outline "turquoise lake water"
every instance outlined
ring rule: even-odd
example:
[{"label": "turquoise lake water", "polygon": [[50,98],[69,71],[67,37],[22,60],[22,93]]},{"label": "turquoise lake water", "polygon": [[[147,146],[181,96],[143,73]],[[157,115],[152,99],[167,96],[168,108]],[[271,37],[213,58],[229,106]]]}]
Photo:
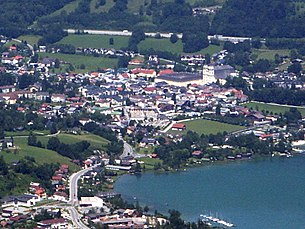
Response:
[{"label": "turquoise lake water", "polygon": [[197,221],[200,214],[210,214],[234,223],[239,228],[251,229],[264,228],[274,229],[283,228],[296,229],[301,228],[305,228],[305,156],[296,156],[292,158],[274,158],[256,161],[238,162],[234,162],[225,164],[211,165],[189,169],[185,172],[181,172],[165,174],[146,173],[140,176],[130,175],[124,175],[115,183],[115,191],[121,193],[124,199],[133,202],[135,197],[141,205],[148,205],[150,209],[165,213],[170,209],[176,209],[180,211],[184,219],[190,221]]}]

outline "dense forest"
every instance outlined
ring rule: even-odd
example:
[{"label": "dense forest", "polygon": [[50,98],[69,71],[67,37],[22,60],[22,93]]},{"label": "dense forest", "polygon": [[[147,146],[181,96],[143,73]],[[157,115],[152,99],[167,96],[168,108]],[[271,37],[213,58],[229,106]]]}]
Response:
[{"label": "dense forest", "polygon": [[21,0],[9,0],[11,1],[0,0],[0,22],[1,20],[0,29],[0,34],[5,35],[11,37],[16,37],[20,35],[25,33],[30,25],[41,16],[49,14],[56,10],[61,8],[68,3],[73,0],[62,0],[58,1],[54,0],[27,0],[29,1]]},{"label": "dense forest", "polygon": [[301,7],[304,5],[297,5],[297,1],[303,4],[304,0],[299,1],[293,0],[267,0],[269,1],[261,0],[254,0],[250,1],[246,0],[228,0],[220,11],[216,14],[211,27],[211,33],[235,36],[266,37],[283,37],[296,38],[305,36],[305,11]]},{"label": "dense forest", "polygon": [[58,1],[50,0],[8,1],[0,0],[0,18],[1,22],[0,29],[0,33],[13,38],[25,33],[32,32],[43,35],[51,29],[53,34],[58,34],[59,37],[63,36],[56,27],[65,28],[73,28],[82,29],[86,28],[97,29],[114,29],[134,31],[140,29],[144,31],[160,31],[182,33],[201,34],[219,34],[237,36],[266,37],[273,38],[297,38],[305,36],[305,4],[304,0],[270,0],[266,1],[260,0],[230,0],[226,1],[221,10],[218,11],[214,17],[201,14],[194,16],[192,10],[194,6],[185,0],[162,1],[154,0],[143,1],[140,6],[138,12],[134,12],[130,11],[129,6],[130,0],[117,0],[110,4],[110,8],[106,10],[100,10],[106,4],[105,0],[101,1],[97,1],[96,5],[92,7],[92,0],[80,0],[78,5],[69,12],[63,10],[57,14],[51,14],[56,10],[60,9],[73,0],[62,0]]}]

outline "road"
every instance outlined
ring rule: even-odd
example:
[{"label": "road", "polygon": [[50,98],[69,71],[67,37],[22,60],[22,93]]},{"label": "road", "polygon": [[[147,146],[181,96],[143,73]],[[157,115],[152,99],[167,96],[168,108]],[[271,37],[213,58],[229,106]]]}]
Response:
[{"label": "road", "polygon": [[122,139],[119,139],[123,141],[124,145],[123,153],[120,155],[120,159],[123,159],[124,157],[131,156],[134,158],[137,158],[146,157],[146,155],[142,154],[135,153],[132,147],[132,146]]},{"label": "road", "polygon": [[89,171],[101,164],[97,164],[97,165],[90,167],[86,169],[81,170],[71,175],[69,179],[69,204],[71,204],[71,207],[68,208],[69,212],[70,212],[71,218],[73,225],[79,228],[90,229],[86,225],[82,223],[80,219],[81,217],[76,208],[78,204],[78,182],[79,178]]},{"label": "road", "polygon": [[71,222],[72,221],[74,226],[76,226],[76,228],[87,229],[88,229],[90,228],[86,226],[80,219],[80,215],[77,211],[75,207],[69,207],[68,209],[70,213],[71,218]]},{"label": "road", "polygon": [[120,156],[121,159],[127,156],[133,156],[134,158],[134,152],[131,145],[127,143],[127,142],[123,140],[124,146],[123,152]]},{"label": "road", "polygon": [[86,169],[81,170],[71,175],[69,179],[69,202],[72,206],[76,206],[78,202],[78,192],[77,194],[78,186],[78,182],[79,178],[85,174],[87,172],[91,170],[95,167],[99,165],[101,164],[99,164],[94,166],[93,166]]}]

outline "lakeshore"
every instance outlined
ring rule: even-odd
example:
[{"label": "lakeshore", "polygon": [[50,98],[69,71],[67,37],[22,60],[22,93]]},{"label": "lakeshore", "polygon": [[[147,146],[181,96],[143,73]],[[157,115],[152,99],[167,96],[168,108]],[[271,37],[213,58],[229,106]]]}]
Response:
[{"label": "lakeshore", "polygon": [[132,202],[139,201],[140,204],[148,205],[151,211],[157,210],[166,214],[169,209],[176,209],[180,211],[184,219],[188,221],[196,221],[200,214],[212,215],[224,219],[233,223],[239,228],[301,228],[305,222],[304,217],[305,203],[302,197],[305,186],[303,181],[305,177],[305,157],[301,155],[289,159],[276,157],[268,159],[256,159],[240,163],[222,163],[188,169],[186,172],[168,173],[156,173],[148,172],[140,176],[126,175],[120,177],[115,185],[115,191],[120,192],[124,199]]}]

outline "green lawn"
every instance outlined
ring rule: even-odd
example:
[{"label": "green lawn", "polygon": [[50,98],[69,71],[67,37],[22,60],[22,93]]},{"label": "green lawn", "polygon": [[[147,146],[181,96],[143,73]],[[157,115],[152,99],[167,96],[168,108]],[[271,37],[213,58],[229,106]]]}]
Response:
[{"label": "green lawn", "polygon": [[23,35],[21,36],[20,36],[16,39],[27,41],[28,44],[32,45],[36,44],[37,46],[38,40],[42,37],[38,35]]},{"label": "green lawn", "polygon": [[[75,70],[73,71],[78,72],[95,71],[99,68],[114,68],[117,66],[117,62],[118,60],[113,58],[97,57],[90,56],[76,55],[69,54],[53,53],[39,53],[39,57],[41,58],[45,57],[56,58],[62,61],[64,61],[70,63],[74,66]],[[80,69],[80,65],[81,65],[83,64],[85,65],[85,69]]]},{"label": "green lawn", "polygon": [[[5,134],[6,137],[15,136],[27,136],[29,135],[31,131],[23,130],[25,131],[6,131]],[[49,131],[47,130],[44,130],[40,131],[32,131],[34,134],[39,135],[45,135],[49,134]]]},{"label": "green lawn", "polygon": [[18,148],[16,152],[12,151],[8,153],[8,152],[4,151],[0,152],[0,155],[3,155],[4,159],[8,162],[19,160],[26,156],[34,157],[36,161],[38,164],[49,163],[53,163],[68,164],[71,168],[72,170],[76,170],[77,166],[73,163],[72,163],[70,159],[59,154],[53,151],[42,148],[35,147],[31,146],[28,146],[27,142],[27,138],[15,138],[14,141],[15,144]]},{"label": "green lawn", "polygon": [[[224,123],[219,122],[215,121],[208,120],[202,119],[196,119],[198,120],[194,120],[185,122],[184,123],[186,126],[186,131],[190,131],[189,130],[199,133],[197,134],[204,134],[206,135],[211,134],[215,134],[225,132],[231,132],[239,130],[245,128],[241,126]],[[180,131],[175,131],[175,133],[179,132]]]},{"label": "green lawn", "polygon": [[145,157],[141,158],[138,160],[144,162],[145,168],[146,169],[150,169],[148,170],[154,169],[154,166],[159,163],[162,164],[162,160],[157,158],[154,158]]},{"label": "green lawn", "polygon": [[[62,142],[68,144],[73,144],[85,140],[83,141],[88,141],[90,144],[90,148],[93,149],[99,149],[104,150],[105,148],[109,142],[109,141],[99,136],[91,134],[85,134],[77,135],[61,133],[58,136],[57,134],[58,139]],[[45,136],[39,136],[37,139],[41,141],[43,145],[47,146],[48,139],[51,137]]]},{"label": "green lawn", "polygon": [[146,147],[148,148],[139,147],[135,149],[137,153],[141,154],[145,154],[144,155],[146,154],[148,155],[152,154],[155,148],[156,147],[150,146]]},{"label": "green lawn", "polygon": [[[65,37],[57,43],[62,44],[70,44],[76,47],[81,47],[102,48],[110,48],[119,49],[123,47],[127,47],[129,38],[130,37],[124,36],[97,35],[96,35],[81,34],[83,35],[69,35]],[[140,51],[146,50],[152,48],[157,51],[165,51],[174,53],[179,54],[183,54],[183,45],[181,40],[179,40],[175,44],[171,43],[169,39],[165,38],[161,39],[151,38],[146,38],[145,40],[140,42],[138,46]],[[223,46],[210,45],[210,46],[193,54],[209,54],[211,55],[222,50]],[[114,38],[114,44],[112,45],[109,44],[109,39]]]},{"label": "green lawn", "polygon": [[[251,108],[255,110],[264,111],[262,110],[272,112],[275,114],[277,113],[277,114],[281,113],[283,114],[291,108],[292,107],[287,106],[275,105],[271,104],[267,104],[255,102],[250,102],[243,105],[249,108]],[[305,107],[298,107],[300,108],[296,108],[301,112],[302,116],[305,116]]]},{"label": "green lawn", "polygon": [[290,50],[286,49],[271,50],[269,49],[253,49],[253,54],[257,55],[257,59],[263,59],[274,60],[274,58],[275,54],[279,54],[281,56],[289,56]]},{"label": "green lawn", "polygon": [[[75,46],[76,47],[83,47],[83,48],[87,47],[94,48],[110,48],[119,49],[123,47],[127,47],[128,43],[129,37],[124,36],[120,36],[100,35],[90,35],[86,34],[76,35],[72,34],[74,35],[69,35],[65,37],[60,41],[57,43],[62,44],[70,44]],[[115,39],[114,40],[114,44],[112,45],[109,44],[109,39],[111,38]]]},{"label": "green lawn", "polygon": [[[138,46],[140,51],[152,48],[157,51],[165,51],[174,53],[179,54],[189,54],[191,53],[184,53],[183,50],[183,44],[180,38],[175,44],[171,43],[169,39],[165,38],[161,39],[151,38],[146,38],[145,40],[140,42]],[[211,55],[222,50],[222,46],[211,45],[206,48],[199,51],[191,54],[210,54]]]}]

